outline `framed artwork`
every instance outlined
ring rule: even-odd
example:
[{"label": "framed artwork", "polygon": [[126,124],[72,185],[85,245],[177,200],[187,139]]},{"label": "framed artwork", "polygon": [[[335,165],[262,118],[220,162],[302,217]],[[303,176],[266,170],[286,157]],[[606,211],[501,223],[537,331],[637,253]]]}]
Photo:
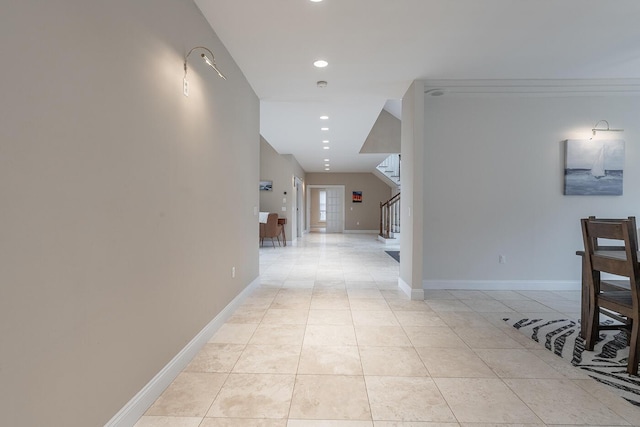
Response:
[{"label": "framed artwork", "polygon": [[623,195],[623,174],[625,154],[625,144],[623,140],[566,140],[564,195]]},{"label": "framed artwork", "polygon": [[362,191],[353,191],[352,194],[352,202],[355,203],[362,203]]},{"label": "framed artwork", "polygon": [[260,183],[260,191],[272,191],[272,181],[265,180],[261,180]]}]

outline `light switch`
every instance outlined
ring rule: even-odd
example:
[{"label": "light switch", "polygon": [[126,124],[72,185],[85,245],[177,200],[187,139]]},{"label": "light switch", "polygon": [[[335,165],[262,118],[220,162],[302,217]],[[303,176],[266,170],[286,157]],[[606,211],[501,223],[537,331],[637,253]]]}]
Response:
[{"label": "light switch", "polygon": [[286,212],[287,210],[286,206],[283,206],[282,209],[283,212]]},{"label": "light switch", "polygon": [[281,203],[286,203],[287,201],[287,199],[285,198],[283,198],[283,202]]}]

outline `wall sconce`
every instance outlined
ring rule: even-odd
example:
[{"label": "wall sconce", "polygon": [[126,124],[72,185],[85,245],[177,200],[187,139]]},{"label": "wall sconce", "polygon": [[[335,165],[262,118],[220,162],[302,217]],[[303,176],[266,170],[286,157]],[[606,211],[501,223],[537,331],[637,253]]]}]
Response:
[{"label": "wall sconce", "polygon": [[[611,129],[607,120],[601,120],[596,123],[596,124],[592,130],[592,137],[589,139],[591,140],[596,136],[597,132],[622,132],[625,130],[621,129]],[[605,123],[606,124],[606,128],[598,128],[598,127],[601,123]]]},{"label": "wall sconce", "polygon": [[207,52],[211,55],[210,59],[205,53],[201,53],[201,56],[204,62],[216,71],[219,76],[225,80],[227,79],[220,71],[217,67],[215,63],[215,58],[213,52],[209,49],[205,47],[200,46],[196,46],[189,51],[185,57],[184,64],[184,72],[185,72],[183,80],[183,94],[187,97],[189,91],[188,87],[187,74],[188,67],[187,66],[187,60],[190,55],[194,50],[199,49],[205,50]]}]

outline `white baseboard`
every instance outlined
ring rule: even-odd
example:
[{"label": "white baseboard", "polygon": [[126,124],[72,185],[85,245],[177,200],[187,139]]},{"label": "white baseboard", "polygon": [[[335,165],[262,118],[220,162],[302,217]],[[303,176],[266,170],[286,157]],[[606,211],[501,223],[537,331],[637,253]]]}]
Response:
[{"label": "white baseboard", "polygon": [[426,290],[547,290],[551,291],[558,290],[581,290],[581,282],[578,280],[573,281],[533,280],[439,280],[423,280],[423,288]]},{"label": "white baseboard", "polygon": [[378,241],[380,241],[386,244],[393,245],[400,245],[400,240],[398,235],[398,238],[385,238],[379,235],[377,237]]},{"label": "white baseboard", "polygon": [[246,298],[258,285],[260,281],[257,277],[211,321],[150,381],[107,423],[104,427],[129,427],[134,425],[138,420],[188,364],[199,351],[213,336]]},{"label": "white baseboard", "polygon": [[377,230],[344,230],[343,233],[346,234],[376,234],[380,232]]},{"label": "white baseboard", "polygon": [[424,300],[424,289],[414,289],[409,285],[401,278],[399,276],[398,281],[398,285],[399,289],[403,292],[412,300]]}]

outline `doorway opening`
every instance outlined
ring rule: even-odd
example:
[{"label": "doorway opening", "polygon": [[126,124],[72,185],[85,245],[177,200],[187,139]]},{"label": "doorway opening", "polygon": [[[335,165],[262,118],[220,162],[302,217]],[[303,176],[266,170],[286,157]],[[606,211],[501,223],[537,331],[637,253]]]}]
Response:
[{"label": "doorway opening", "polygon": [[307,198],[307,218],[310,232],[329,233],[343,233],[344,229],[344,186],[330,185],[308,185]]},{"label": "doorway opening", "polygon": [[299,177],[294,177],[294,183],[295,199],[294,197],[295,206],[294,210],[296,223],[295,232],[296,237],[301,238],[305,229],[303,220],[304,216],[303,193],[303,182]]}]

